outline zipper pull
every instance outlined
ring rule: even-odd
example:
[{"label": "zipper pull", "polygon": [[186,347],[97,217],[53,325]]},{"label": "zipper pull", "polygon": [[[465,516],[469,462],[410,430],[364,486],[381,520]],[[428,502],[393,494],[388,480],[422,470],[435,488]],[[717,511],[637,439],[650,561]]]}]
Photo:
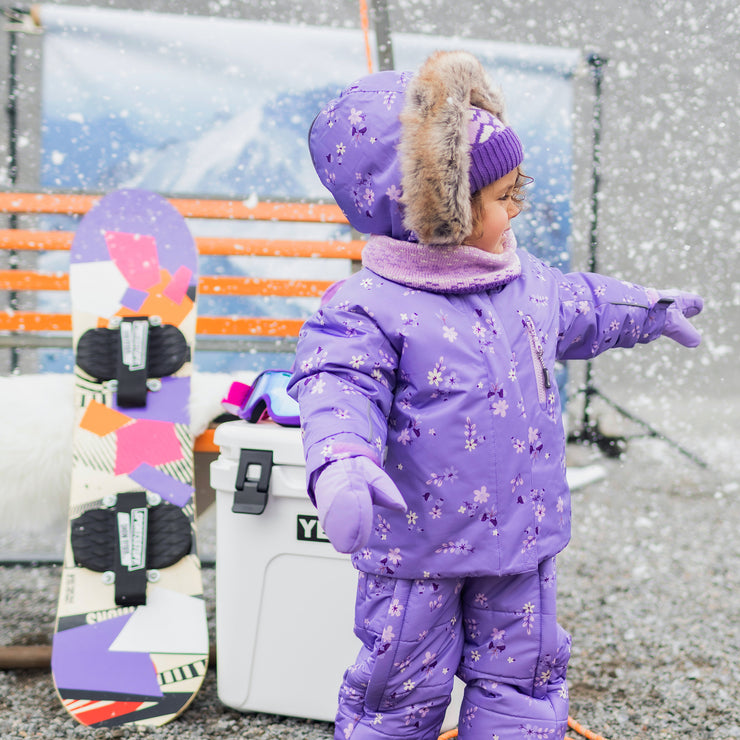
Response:
[{"label": "zipper pull", "polygon": [[543,362],[542,364],[544,384],[547,389],[551,388],[551,381],[550,374],[548,369]]}]

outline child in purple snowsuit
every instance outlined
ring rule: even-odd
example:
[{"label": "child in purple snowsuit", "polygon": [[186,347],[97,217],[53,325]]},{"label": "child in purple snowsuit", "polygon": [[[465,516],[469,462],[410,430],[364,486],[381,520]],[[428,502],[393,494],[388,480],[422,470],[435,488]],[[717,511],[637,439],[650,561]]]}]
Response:
[{"label": "child in purple snowsuit", "polygon": [[346,671],[340,692],[335,739],[437,738],[456,674],[466,683],[459,721],[460,739],[563,738],[569,707],[565,676],[571,638],[556,622],[555,558],[570,538],[570,500],[565,471],[565,442],[558,391],[552,377],[554,361],[592,357],[611,347],[629,347],[666,335],[687,346],[697,346],[700,336],[686,319],[702,310],[699,296],[660,292],[596,274],[563,274],[516,247],[509,223],[520,212],[523,152],[519,139],[505,121],[502,99],[475,58],[465,52],[438,52],[414,74],[382,72],[361,79],[328,104],[312,124],[309,141],[315,169],[353,226],[370,236],[362,254],[363,268],[338,287],[301,331],[290,393],[299,400],[310,497],[316,504],[324,530],[337,550],[350,553],[359,575],[354,630],[363,643],[355,664]]}]

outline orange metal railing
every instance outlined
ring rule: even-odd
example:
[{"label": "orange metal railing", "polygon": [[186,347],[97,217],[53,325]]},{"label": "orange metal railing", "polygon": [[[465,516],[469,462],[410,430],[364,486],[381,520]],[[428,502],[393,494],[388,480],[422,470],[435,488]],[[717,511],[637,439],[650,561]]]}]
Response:
[{"label": "orange metal railing", "polygon": [[[249,221],[342,224],[347,222],[337,206],[324,204],[280,203],[267,202],[254,204],[234,200],[168,199],[184,218]],[[211,256],[253,256],[327,258],[359,260],[363,241],[272,239],[236,237],[199,236],[195,238],[199,254]],[[307,279],[259,278],[222,274],[200,276],[199,293],[206,295],[241,296],[319,297],[332,281]],[[288,340],[297,336],[302,323],[299,319],[283,317],[227,316],[200,315],[197,320],[197,332],[203,345],[202,335],[217,337],[255,337]],[[55,194],[0,192],[0,214],[13,216],[56,215],[84,216],[102,196],[71,194]],[[69,250],[75,233],[68,231],[15,228],[0,229],[0,250],[15,254]],[[0,308],[0,332],[13,332],[16,337],[31,333],[71,331],[71,318],[68,313]],[[65,272],[52,272],[13,267],[0,270],[0,291],[8,291],[15,295],[37,291],[66,291],[69,287],[69,275]],[[218,452],[213,442],[213,430],[209,429],[195,441],[195,451]]]},{"label": "orange metal railing", "polygon": [[[268,202],[253,204],[231,200],[169,199],[173,206],[186,218],[253,221],[342,224],[347,222],[337,206],[325,204],[281,203]],[[274,239],[232,237],[195,237],[200,255],[332,258],[359,260],[362,241]],[[199,282],[199,291],[203,294],[231,296],[319,297],[331,282],[320,280],[269,278],[254,278],[232,275],[202,275]],[[292,318],[236,316],[205,316],[197,318],[198,335],[236,336],[296,337],[302,322]],[[0,192],[0,214],[59,215],[83,215],[99,200],[101,196]],[[0,229],[0,250],[23,252],[69,250],[75,232],[22,229]],[[70,314],[27,310],[0,310],[0,332],[67,332],[71,330]],[[69,285],[68,273],[49,273],[25,269],[1,269],[0,274],[0,290],[17,292],[34,291],[66,291]]]}]

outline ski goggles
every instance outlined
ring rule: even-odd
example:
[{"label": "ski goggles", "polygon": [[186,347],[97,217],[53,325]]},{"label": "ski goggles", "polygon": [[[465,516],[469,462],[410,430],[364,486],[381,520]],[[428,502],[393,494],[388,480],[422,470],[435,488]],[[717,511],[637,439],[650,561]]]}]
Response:
[{"label": "ski goggles", "polygon": [[261,372],[255,379],[251,386],[237,382],[232,383],[228,397],[222,401],[224,408],[243,419],[255,423],[266,415],[277,423],[287,426],[300,426],[299,409],[298,403],[287,394],[287,386],[292,374],[287,371],[270,369]]}]

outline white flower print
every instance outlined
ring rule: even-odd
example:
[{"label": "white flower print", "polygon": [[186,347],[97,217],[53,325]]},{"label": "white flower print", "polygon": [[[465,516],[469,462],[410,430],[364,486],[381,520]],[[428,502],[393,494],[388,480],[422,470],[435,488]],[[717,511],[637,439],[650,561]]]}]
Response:
[{"label": "white flower print", "polygon": [[377,523],[375,529],[381,540],[386,540],[387,536],[391,529],[389,522],[379,513],[377,516]]},{"label": "white flower print", "polygon": [[446,368],[444,364],[444,357],[440,357],[439,361],[435,365],[433,370],[428,371],[428,381],[430,385],[439,386],[443,378],[443,372]]},{"label": "white flower print", "polygon": [[479,443],[486,438],[482,435],[477,435],[477,428],[475,423],[473,423],[469,416],[466,420],[464,433],[465,437],[465,442],[464,446],[465,450],[471,452],[476,449]]},{"label": "white flower print", "polygon": [[468,728],[472,728],[478,708],[479,707],[471,706],[466,709],[463,717],[461,719],[462,723]]},{"label": "white flower print", "polygon": [[423,665],[427,665],[435,660],[436,660],[437,654],[429,651],[428,650],[425,654],[423,661]]},{"label": "white flower print", "polygon": [[367,355],[353,355],[350,361],[350,364],[353,369],[357,369],[364,365],[365,361],[369,356]]},{"label": "white flower print", "polygon": [[444,482],[454,481],[458,475],[458,471],[453,465],[444,470],[441,474],[433,472],[430,477],[426,482],[427,485],[435,485],[440,488]]},{"label": "white flower print", "polygon": [[519,729],[524,738],[532,738],[535,740],[547,740],[547,738],[554,734],[556,728],[538,727],[528,724],[527,725],[521,724]]},{"label": "white flower print", "polygon": [[541,438],[541,433],[537,428],[529,427],[528,434],[529,448],[530,454],[534,460],[543,449],[543,444]]},{"label": "white flower print", "polygon": [[497,400],[492,403],[492,408],[494,415],[500,415],[502,418],[506,416],[506,414],[508,407],[508,402],[502,398]]},{"label": "white flower print", "polygon": [[523,607],[521,614],[523,616],[522,625],[525,629],[529,636],[533,627],[535,618],[534,611],[535,608],[533,603],[527,602]]},{"label": "white flower print", "polygon": [[418,316],[417,312],[410,315],[403,312],[400,316],[402,324],[405,327],[413,326],[414,328],[419,326]]},{"label": "white flower print", "polygon": [[388,551],[386,556],[387,560],[394,565],[397,566],[401,563],[402,557],[400,552],[400,548],[393,548]]},{"label": "white flower print", "polygon": [[457,330],[453,327],[449,326],[443,326],[443,337],[447,340],[451,342],[451,343],[456,341],[458,336]]},{"label": "white flower print", "polygon": [[488,646],[488,652],[491,660],[496,658],[505,651],[505,640],[506,631],[497,628],[493,628]]},{"label": "white flower print", "polygon": [[386,194],[391,201],[395,202],[399,201],[403,191],[394,184],[387,189]]},{"label": "white flower print", "polygon": [[435,550],[435,554],[445,553],[443,554],[464,555],[472,554],[475,550],[466,539],[461,539],[456,541],[451,541],[443,543],[440,547]]},{"label": "white flower print", "polygon": [[537,539],[538,530],[536,527],[533,531],[529,526],[525,531],[525,535],[522,546],[521,553],[524,553],[530,550],[536,545]]},{"label": "white flower print", "polygon": [[486,486],[481,486],[481,488],[474,491],[474,500],[478,503],[484,503],[488,501],[490,495],[487,491]]},{"label": "white flower print", "polygon": [[389,368],[395,367],[395,362],[393,356],[379,348],[378,353],[379,362]]},{"label": "white flower print", "polygon": [[396,441],[400,442],[404,446],[411,442],[411,433],[409,428],[404,428],[401,432],[396,438]]},{"label": "white flower print", "polygon": [[477,638],[480,634],[479,625],[477,620],[473,618],[466,618],[464,621],[465,628],[468,639],[473,640]]}]

